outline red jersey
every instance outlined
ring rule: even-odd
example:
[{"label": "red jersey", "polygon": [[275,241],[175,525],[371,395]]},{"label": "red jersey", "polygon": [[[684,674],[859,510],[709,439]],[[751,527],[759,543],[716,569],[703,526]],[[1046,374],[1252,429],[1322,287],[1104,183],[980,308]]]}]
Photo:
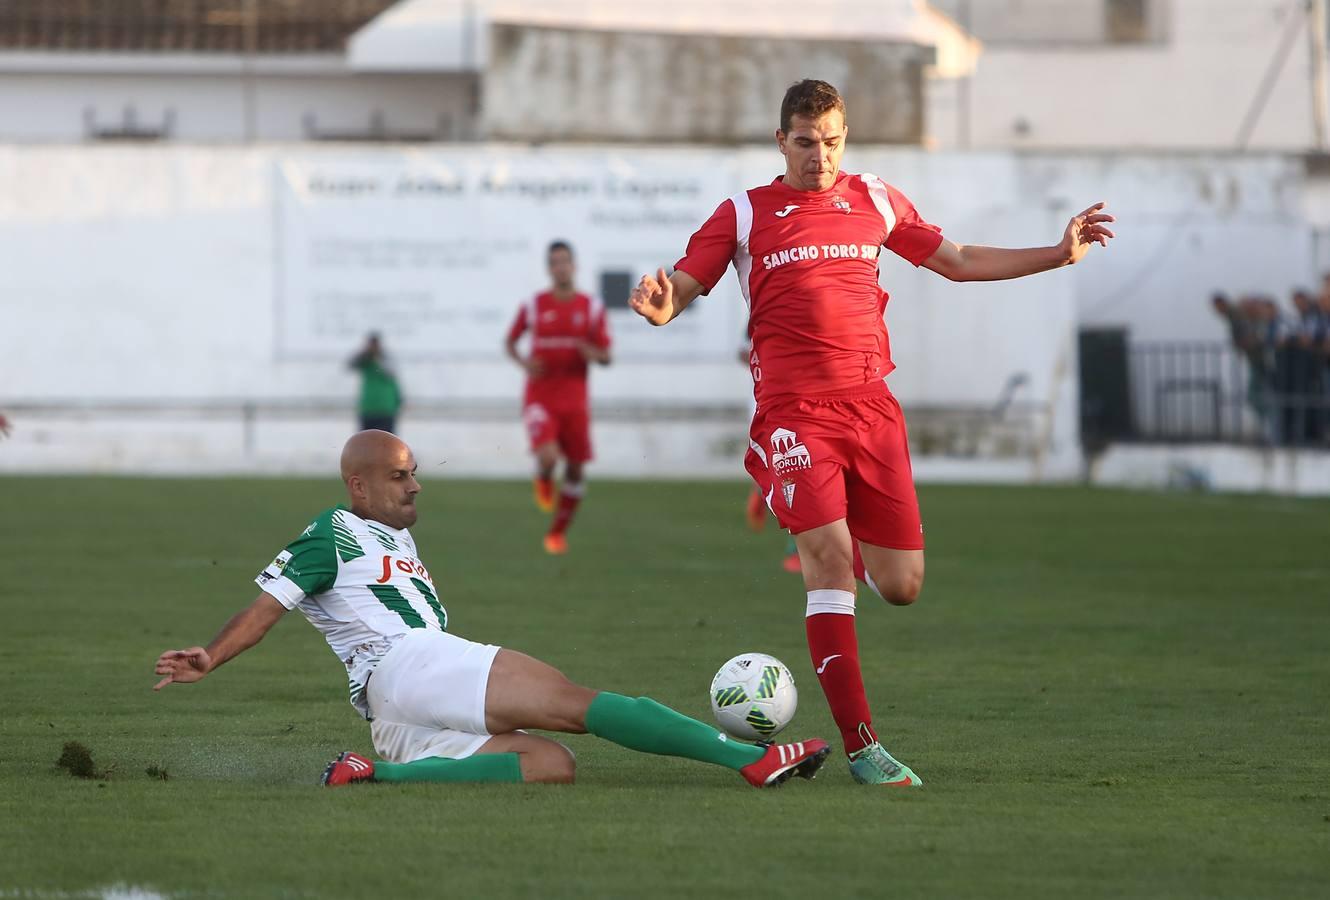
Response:
[{"label": "red jersey", "polygon": [[893,368],[883,316],[888,296],[878,283],[878,257],[883,246],[917,266],[929,258],[942,243],[941,229],[924,221],[907,198],[875,175],[841,173],[831,188],[816,192],[795,190],[778,178],[770,184],[742,192],[724,201],[689,241],[686,254],[676,265],[711,291],[732,262],[749,309],[749,334],[753,342],[751,366],[758,399],[782,395],[839,392],[882,380]]},{"label": "red jersey", "polygon": [[604,306],[598,299],[579,293],[566,300],[557,299],[552,292],[546,291],[535,296],[520,307],[509,331],[509,339],[515,341],[528,331],[532,333],[530,355],[544,366],[540,376],[528,378],[526,392],[528,399],[537,396],[548,405],[576,405],[586,403],[588,363],[577,347],[581,341],[587,341],[602,349],[610,348],[610,340]]}]

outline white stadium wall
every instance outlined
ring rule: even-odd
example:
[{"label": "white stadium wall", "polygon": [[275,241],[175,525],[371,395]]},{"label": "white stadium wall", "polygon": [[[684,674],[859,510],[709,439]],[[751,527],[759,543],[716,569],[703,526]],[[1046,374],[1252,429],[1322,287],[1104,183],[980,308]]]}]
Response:
[{"label": "white stadium wall", "polygon": [[[0,449],[0,471],[329,471],[349,426],[356,380],[343,363],[373,326],[398,362],[408,400],[401,432],[421,449],[422,467],[447,474],[521,475],[528,467],[516,412],[522,379],[499,349],[516,304],[543,284],[543,249],[556,236],[574,242],[584,288],[597,291],[601,272],[639,273],[676,260],[693,228],[727,195],[780,174],[781,159],[769,149],[528,148],[488,145],[421,147],[299,146],[286,147],[0,147],[0,406],[17,424]],[[1130,297],[1114,309],[1142,312],[1150,333],[1215,336],[1203,302],[1217,270],[1274,280],[1307,265],[1296,221],[1268,213],[1280,200],[1261,184],[1293,171],[1279,159],[971,156],[859,148],[846,157],[847,169],[874,171],[896,184],[957,241],[1020,245],[1052,242],[1078,205],[1105,195],[1141,222],[1124,221],[1118,246],[1085,266],[1006,284],[954,285],[887,254],[882,267],[897,371],[890,379],[916,429],[916,465],[921,477],[1023,480],[1077,476],[1075,335],[1078,303],[1124,288]],[[748,379],[737,359],[746,313],[732,274],[669,328],[652,329],[621,308],[611,311],[617,362],[592,378],[601,474],[739,477]],[[1172,246],[1160,228],[1185,213],[1202,224],[1207,240]],[[1138,272],[1164,265],[1170,275],[1132,291]],[[1009,381],[1015,397],[1001,420],[991,412]]]}]

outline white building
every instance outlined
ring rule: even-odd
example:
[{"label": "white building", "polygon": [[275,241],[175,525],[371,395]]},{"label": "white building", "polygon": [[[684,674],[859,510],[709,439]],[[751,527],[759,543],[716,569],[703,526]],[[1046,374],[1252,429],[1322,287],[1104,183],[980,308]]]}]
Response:
[{"label": "white building", "polygon": [[[330,6],[307,0],[247,4],[256,18],[236,17],[234,1],[192,4],[206,13],[199,19],[150,17],[147,5],[105,0],[95,23],[39,0],[13,0],[0,7],[0,141],[67,142],[110,137],[208,142],[326,139],[462,140],[501,137],[544,141],[559,133],[589,139],[662,139],[642,125],[656,98],[691,91],[712,104],[702,110],[712,142],[749,141],[770,127],[766,119],[719,127],[771,102],[765,95],[802,69],[853,90],[856,81],[874,86],[858,92],[859,136],[952,149],[1306,150],[1320,146],[1314,100],[1324,63],[1324,25],[1315,21],[1324,0],[902,0],[828,0],[811,7],[795,0],[679,0],[667,5],[644,0],[362,0]],[[604,111],[597,131],[579,135],[587,116],[570,97]],[[772,57],[796,57],[788,67],[773,66]],[[913,108],[923,73],[928,87]],[[703,59],[680,59],[681,47]]]},{"label": "white building", "polygon": [[1317,135],[1314,86],[1324,79],[1325,23],[1316,19],[1324,1],[1286,0],[932,0],[932,5],[950,15],[984,43],[971,76],[935,79],[929,110],[929,134],[936,147],[963,149],[1192,150],[1269,150],[1299,152],[1324,146],[1324,134]]}]

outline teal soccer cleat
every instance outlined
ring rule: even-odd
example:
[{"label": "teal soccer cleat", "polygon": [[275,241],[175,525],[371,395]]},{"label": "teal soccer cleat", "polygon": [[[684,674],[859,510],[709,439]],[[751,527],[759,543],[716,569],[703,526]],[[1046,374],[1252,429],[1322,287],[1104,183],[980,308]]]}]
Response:
[{"label": "teal soccer cleat", "polygon": [[898,761],[887,752],[880,742],[876,741],[849,756],[849,766],[852,777],[860,784],[882,785],[892,787],[921,787],[924,783],[911,769]]}]

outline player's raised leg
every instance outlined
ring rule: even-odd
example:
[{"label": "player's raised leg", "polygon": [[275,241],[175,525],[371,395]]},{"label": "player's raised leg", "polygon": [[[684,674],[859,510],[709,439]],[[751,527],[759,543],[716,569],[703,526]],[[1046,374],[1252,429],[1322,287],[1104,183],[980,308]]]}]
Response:
[{"label": "player's raised leg", "polygon": [[904,786],[923,784],[913,772],[890,756],[878,741],[862,678],[855,622],[854,560],[853,543],[846,521],[842,519],[795,535],[807,590],[806,631],[812,664],[843,740],[852,775],[862,783]]},{"label": "player's raised leg", "polygon": [[486,728],[496,734],[531,728],[568,733],[590,733],[635,751],[682,757],[738,770],[751,784],[761,787],[777,784],[794,775],[812,778],[829,751],[825,741],[815,740],[763,747],[732,740],[712,727],[681,714],[646,697],[633,698],[609,692],[597,691],[574,683],[552,666],[520,653],[506,649],[499,652],[492,667],[486,695]]}]

